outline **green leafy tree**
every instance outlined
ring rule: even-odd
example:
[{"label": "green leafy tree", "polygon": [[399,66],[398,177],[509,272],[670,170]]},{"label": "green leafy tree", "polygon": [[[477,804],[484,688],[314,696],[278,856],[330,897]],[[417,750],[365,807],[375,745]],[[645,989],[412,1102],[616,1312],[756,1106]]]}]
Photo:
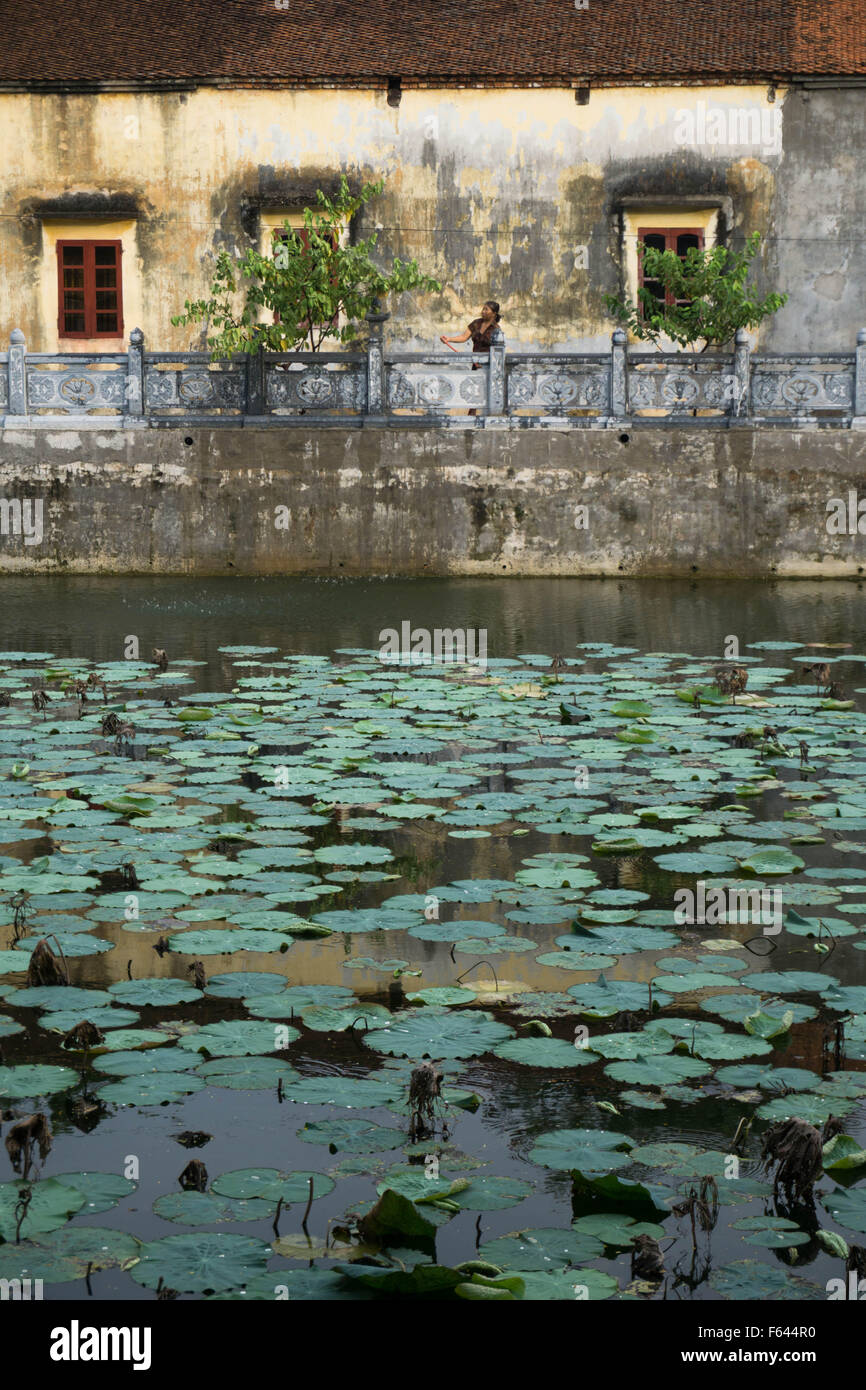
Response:
[{"label": "green leafy tree", "polygon": [[251,247],[237,260],[224,249],[218,254],[209,299],[185,302],[185,313],[171,317],[174,325],[205,323],[208,330],[207,342],[215,358],[238,352],[307,350],[317,352],[327,340],[347,342],[356,338],[363,318],[385,294],[414,290],[441,292],[441,283],[421,273],[416,261],[394,260],[390,270],[379,268],[372,259],[379,233],[345,246],[342,234],[353,216],[373,197],[381,193],[383,182],[365,185],[354,195],[344,177],[334,199],[317,190],[317,207],[305,209],[303,230],[292,228],[287,221],[276,234],[272,254],[264,255]]},{"label": "green leafy tree", "polygon": [[732,342],[738,328],[753,328],[788,302],[788,294],[772,293],[762,299],[757,297],[754,285],[747,282],[751,264],[759,248],[760,234],[756,231],[748,238],[743,252],[734,252],[723,246],[708,249],[690,248],[682,258],[673,250],[663,252],[640,242],[638,248],[645,278],[659,283],[673,303],[664,303],[645,286],[638,289],[638,303],[605,294],[607,307],[615,318],[636,337],[661,347],[664,338],[681,347],[689,347],[702,352],[711,346],[721,347]]}]

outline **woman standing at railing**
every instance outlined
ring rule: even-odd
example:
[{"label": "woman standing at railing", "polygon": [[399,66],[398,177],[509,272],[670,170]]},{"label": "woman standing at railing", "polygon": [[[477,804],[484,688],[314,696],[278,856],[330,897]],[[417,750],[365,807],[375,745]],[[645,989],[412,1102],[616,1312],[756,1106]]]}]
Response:
[{"label": "woman standing at railing", "polygon": [[[500,322],[500,304],[494,301],[487,301],[483,306],[479,317],[470,322],[466,330],[462,335],[449,337],[441,334],[440,341],[448,345],[467,342],[471,337],[474,354],[489,354],[491,339],[494,330]],[[473,370],[481,369],[481,363],[473,362]],[[473,407],[468,413],[476,416],[477,410]]]}]

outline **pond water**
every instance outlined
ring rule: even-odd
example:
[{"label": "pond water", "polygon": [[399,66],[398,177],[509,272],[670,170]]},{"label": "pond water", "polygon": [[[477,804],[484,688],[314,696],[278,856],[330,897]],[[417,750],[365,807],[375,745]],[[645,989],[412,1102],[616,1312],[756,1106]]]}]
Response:
[{"label": "pond water", "polygon": [[[866,1244],[866,759],[863,754],[866,626],[860,584],[546,580],[377,581],[116,579],[4,578],[0,636],[0,1090],[4,1139],[27,1114],[45,1114],[54,1142],[24,1180],[8,1160],[0,1185],[0,1278],[44,1277],[46,1298],[151,1299],[168,1288],[182,1298],[373,1297],[399,1271],[408,1290],[470,1282],[450,1270],[479,1256],[520,1281],[525,1298],[826,1298],[825,1281],[844,1272],[836,1237]],[[761,1140],[773,1123],[795,1116],[819,1127],[833,1114],[845,1137],[825,1147],[813,1205],[785,1205],[761,1168]],[[384,630],[485,632],[486,663],[382,660]],[[409,1073],[428,1057],[443,1076],[431,1133],[410,1137]],[[773,914],[756,919],[754,896],[705,924],[676,917],[687,892],[760,892]],[[633,1284],[630,1237],[638,1231],[661,1243],[664,1279]],[[27,987],[28,955],[43,937],[71,984]],[[714,668],[736,666],[748,673],[739,695],[720,694]],[[207,1192],[184,1192],[178,1177],[192,1159],[205,1164]],[[692,1228],[689,1191],[718,1209],[712,1229]],[[97,1028],[86,1053],[70,1032],[86,1019]]]}]

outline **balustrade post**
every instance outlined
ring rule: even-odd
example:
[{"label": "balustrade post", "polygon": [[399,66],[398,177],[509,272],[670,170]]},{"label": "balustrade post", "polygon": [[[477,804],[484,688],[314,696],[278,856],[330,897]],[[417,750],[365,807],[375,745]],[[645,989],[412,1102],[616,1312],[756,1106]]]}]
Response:
[{"label": "balustrade post", "polygon": [[126,415],[135,418],[143,417],[145,413],[144,376],[144,336],[141,328],[134,328],[130,333],[127,357],[126,404]]},{"label": "balustrade post", "polygon": [[610,383],[610,413],[613,418],[622,418],[627,415],[628,407],[627,356],[627,335],[624,329],[618,328],[612,333],[611,346]]},{"label": "balustrade post", "polygon": [[855,353],[854,395],[852,423],[861,428],[866,428],[866,328],[861,328],[858,332]]},{"label": "balustrade post", "polygon": [[744,328],[739,328],[735,333],[734,370],[729,409],[729,416],[739,418],[746,418],[751,414],[750,397],[750,363],[751,349],[748,335]]},{"label": "balustrade post", "polygon": [[505,378],[505,337],[501,328],[497,326],[493,330],[490,343],[487,382],[487,395],[486,416],[502,416],[505,412],[506,383]]},{"label": "balustrade post", "polygon": [[365,423],[382,423],[387,415],[387,388],[384,359],[383,330],[384,323],[391,317],[390,313],[381,309],[378,299],[374,299],[370,309],[365,317],[369,330],[366,353],[367,390],[366,395]]},{"label": "balustrade post", "polygon": [[245,416],[261,416],[267,413],[265,373],[265,358],[263,348],[254,353],[247,354],[245,376]]},{"label": "balustrade post", "polygon": [[26,416],[28,412],[26,371],[26,346],[24,334],[20,329],[15,329],[11,332],[8,359],[8,414]]}]

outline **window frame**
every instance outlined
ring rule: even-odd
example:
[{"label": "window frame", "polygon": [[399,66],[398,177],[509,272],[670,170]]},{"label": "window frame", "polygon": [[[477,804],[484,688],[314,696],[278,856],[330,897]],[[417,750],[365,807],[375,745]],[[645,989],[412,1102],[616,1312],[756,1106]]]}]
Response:
[{"label": "window frame", "polygon": [[[705,244],[705,227],[679,226],[674,224],[667,226],[637,226],[637,246],[645,244],[648,236],[665,237],[665,251],[677,249],[675,244],[671,246],[670,241],[684,235],[694,236],[697,240],[698,249],[703,249]],[[643,258],[638,250],[637,265],[639,289],[645,287]],[[685,303],[688,301],[676,301],[671,291],[666,289],[663,308],[671,308],[678,302]]]},{"label": "window frame", "polygon": [[[57,239],[55,246],[57,258],[58,286],[58,338],[63,339],[81,340],[96,339],[121,339],[124,333],[123,310],[123,278],[122,267],[123,245],[120,238],[94,238],[70,237]],[[67,330],[65,326],[66,312],[64,301],[64,281],[64,251],[70,247],[83,247],[84,295],[84,330]],[[113,247],[115,251],[116,286],[117,306],[115,311],[98,310],[96,304],[96,277],[95,250],[101,247]],[[106,312],[116,312],[117,326],[112,331],[96,330],[97,314]]]}]

